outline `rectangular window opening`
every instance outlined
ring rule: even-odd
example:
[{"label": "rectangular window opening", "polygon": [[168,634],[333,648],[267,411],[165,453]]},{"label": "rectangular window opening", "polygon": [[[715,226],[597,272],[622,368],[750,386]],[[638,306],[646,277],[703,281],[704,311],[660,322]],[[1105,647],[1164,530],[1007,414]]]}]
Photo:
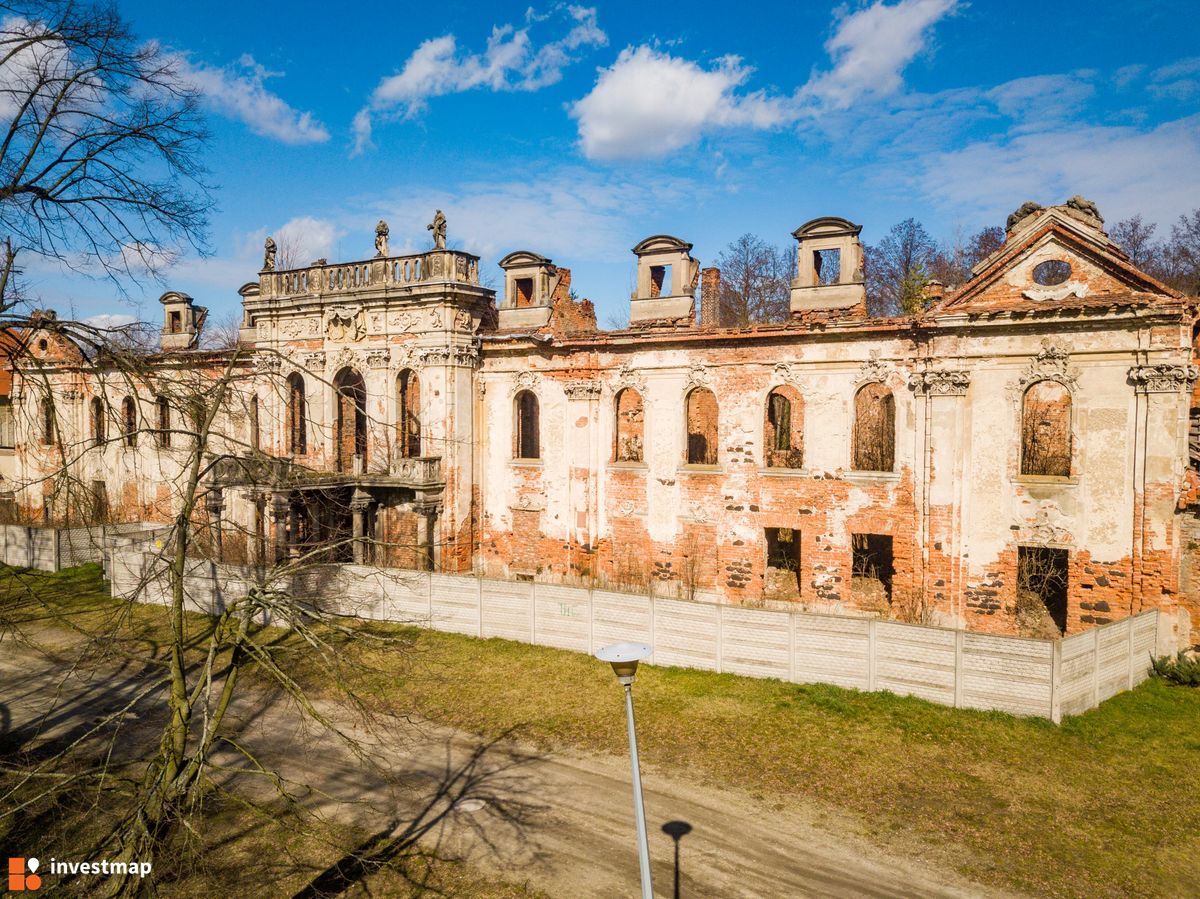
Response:
[{"label": "rectangular window opening", "polygon": [[671,295],[671,265],[650,266],[650,297],[658,297],[664,295]]},{"label": "rectangular window opening", "polygon": [[893,540],[892,535],[866,534],[852,534],[852,592],[861,606],[864,600],[882,601],[885,605],[891,603],[894,571]]},{"label": "rectangular window opening", "polygon": [[169,332],[172,334],[179,334],[182,330],[182,321],[181,312],[176,310],[169,313]]},{"label": "rectangular window opening", "polygon": [[764,528],[764,537],[766,553],[766,569],[764,573],[764,595],[769,598],[790,599],[798,599],[800,595],[800,583],[801,533],[798,529],[783,527]]},{"label": "rectangular window opening", "polygon": [[534,303],[534,282],[533,278],[519,278],[514,280],[515,306],[519,308],[530,306]]},{"label": "rectangular window opening", "polygon": [[1039,546],[1018,546],[1016,614],[1018,629],[1023,635],[1052,637],[1065,632],[1067,621],[1069,570],[1069,554],[1067,549]]},{"label": "rectangular window opening", "polygon": [[840,282],[840,271],[841,265],[839,249],[815,250],[813,254],[814,274],[814,284],[818,286],[835,284]]}]

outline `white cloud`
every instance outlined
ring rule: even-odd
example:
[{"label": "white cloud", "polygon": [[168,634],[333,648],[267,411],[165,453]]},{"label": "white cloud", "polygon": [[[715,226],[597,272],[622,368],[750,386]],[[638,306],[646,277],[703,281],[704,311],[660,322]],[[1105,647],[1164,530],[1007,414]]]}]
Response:
[{"label": "white cloud", "polygon": [[693,62],[642,46],[623,50],[614,64],[602,71],[592,92],[574,104],[570,113],[577,120],[584,153],[591,158],[607,159],[661,156],[694,142],[707,130],[735,125],[759,129],[776,127],[794,119],[795,114],[783,99],[767,97],[762,91],[739,95],[736,90],[746,82],[752,71],[733,56],[720,59],[708,70]]},{"label": "white cloud", "polygon": [[201,93],[205,104],[214,112],[245,123],[254,133],[289,144],[307,144],[327,141],[330,135],[325,126],[308,111],[300,112],[266,87],[264,82],[279,74],[267,70],[248,55],[243,55],[236,66],[220,68],[194,62],[185,53],[173,53],[173,58],[181,76]]},{"label": "white cloud", "polygon": [[1079,125],[975,142],[960,149],[926,156],[920,162],[919,186],[935,203],[962,213],[999,221],[1024,198],[1044,203],[1059,202],[1076,193],[1094,199],[1109,222],[1140,212],[1150,221],[1168,224],[1182,211],[1200,206],[1200,185],[1193,175],[1200,167],[1200,113],[1146,130],[1129,127]]},{"label": "white cloud", "polygon": [[533,91],[558,82],[564,69],[576,59],[573,52],[585,47],[599,47],[607,44],[607,35],[598,26],[595,8],[569,6],[563,11],[572,25],[564,37],[536,46],[529,35],[531,27],[551,17],[527,12],[526,26],[519,29],[512,25],[494,26],[483,53],[460,52],[455,35],[449,34],[426,40],[413,52],[398,72],[381,80],[372,93],[367,105],[355,115],[352,128],[355,154],[371,147],[372,116],[409,119],[426,110],[429,98],[481,88],[497,91]]},{"label": "white cloud", "polygon": [[957,0],[905,0],[890,6],[879,0],[870,6],[842,17],[825,47],[834,63],[832,71],[814,75],[801,92],[837,109],[844,109],[865,95],[885,96],[896,92],[903,84],[901,72],[917,55],[925,50],[932,26],[956,9]]},{"label": "white cloud", "polygon": [[82,319],[82,323],[98,330],[111,330],[130,325],[137,321],[137,317],[131,314],[101,313]]},{"label": "white cloud", "polygon": [[761,130],[780,127],[829,110],[843,110],[862,97],[890,95],[902,87],[902,70],[927,46],[930,28],[956,8],[957,0],[903,0],[891,6],[879,0],[870,6],[837,19],[833,36],[824,44],[834,64],[829,72],[817,72],[791,96],[771,95],[763,91],[741,92],[753,70],[731,55],[717,59],[709,67],[644,46],[625,49],[611,67],[602,70],[592,91],[572,106],[585,156],[600,159],[660,157],[695,142],[711,130],[733,127]]},{"label": "white cloud", "polygon": [[[375,215],[387,219],[391,226],[391,251],[398,253],[422,251],[429,245],[424,226],[434,208],[441,208],[447,217],[450,243],[492,260],[516,249],[528,249],[557,258],[564,264],[628,260],[630,247],[647,234],[638,232],[646,226],[645,219],[629,215],[629,209],[644,205],[651,191],[657,203],[664,206],[700,196],[703,187],[689,180],[654,175],[653,183],[574,167],[565,167],[530,174],[527,178],[509,181],[479,181],[456,184],[452,190],[406,190],[381,201],[371,213],[353,226],[365,235],[372,233]],[[497,229],[496,222],[505,222],[503,229]],[[417,223],[409,231],[404,224]]]}]

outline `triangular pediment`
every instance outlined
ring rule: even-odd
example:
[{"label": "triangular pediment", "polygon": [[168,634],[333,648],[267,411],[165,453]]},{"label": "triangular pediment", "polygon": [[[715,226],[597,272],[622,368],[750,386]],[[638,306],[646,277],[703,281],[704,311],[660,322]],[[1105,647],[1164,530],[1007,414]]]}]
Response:
[{"label": "triangular pediment", "polygon": [[938,305],[936,312],[990,312],[1137,304],[1178,299],[1180,294],[1135,267],[1124,252],[1106,234],[1053,207],[1043,210],[1012,233],[1004,246],[975,267],[972,278]]}]

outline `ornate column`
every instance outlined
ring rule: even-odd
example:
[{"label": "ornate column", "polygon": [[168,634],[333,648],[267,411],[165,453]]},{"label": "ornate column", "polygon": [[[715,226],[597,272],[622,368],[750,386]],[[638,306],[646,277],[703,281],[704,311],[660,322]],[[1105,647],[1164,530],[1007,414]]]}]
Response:
[{"label": "ornate column", "polygon": [[276,564],[282,563],[287,556],[288,544],[287,526],[288,506],[288,497],[286,491],[273,491],[271,497],[271,510],[274,527],[274,560]]},{"label": "ornate column", "polygon": [[211,537],[213,542],[217,562],[223,562],[223,546],[222,515],[224,507],[222,487],[211,487],[206,496],[205,501]]},{"label": "ornate column", "polygon": [[[1137,401],[1134,478],[1134,534],[1131,614],[1141,611],[1147,602],[1154,604],[1161,595],[1161,588],[1154,583],[1160,579],[1177,588],[1178,564],[1168,563],[1163,571],[1163,558],[1180,545],[1179,522],[1175,513],[1179,490],[1178,447],[1186,443],[1189,400],[1192,386],[1200,375],[1200,367],[1194,364],[1168,363],[1133,365],[1128,372],[1128,380],[1135,390]],[[1148,592],[1143,585],[1148,576],[1152,586]],[[1177,432],[1182,421],[1184,433]]]},{"label": "ornate column", "polygon": [[[909,385],[921,403],[918,437],[916,504],[919,510],[919,537],[921,545],[921,588],[925,593],[925,602],[953,615],[966,617],[961,591],[965,575],[962,557],[962,534],[965,528],[966,507],[964,493],[970,454],[963,403],[970,384],[970,371],[963,369],[927,369],[910,375]],[[934,509],[950,509],[950,514],[934,514]],[[939,553],[937,560],[930,557],[934,551]]]},{"label": "ornate column", "polygon": [[352,529],[353,541],[352,546],[354,564],[363,564],[366,560],[366,514],[372,500],[370,493],[357,487],[353,493],[349,505],[352,517]]}]

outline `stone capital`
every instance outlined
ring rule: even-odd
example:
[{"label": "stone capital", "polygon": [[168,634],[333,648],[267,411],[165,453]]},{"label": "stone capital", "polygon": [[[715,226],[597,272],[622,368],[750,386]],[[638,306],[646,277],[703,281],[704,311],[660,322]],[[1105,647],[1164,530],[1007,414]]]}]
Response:
[{"label": "stone capital", "polygon": [[966,370],[938,369],[914,373],[910,378],[909,385],[916,393],[932,396],[962,396],[966,394],[970,383],[970,372]]},{"label": "stone capital", "polygon": [[1200,366],[1189,364],[1160,363],[1160,364],[1134,366],[1129,369],[1128,379],[1138,393],[1174,393],[1188,390],[1200,375]]}]

